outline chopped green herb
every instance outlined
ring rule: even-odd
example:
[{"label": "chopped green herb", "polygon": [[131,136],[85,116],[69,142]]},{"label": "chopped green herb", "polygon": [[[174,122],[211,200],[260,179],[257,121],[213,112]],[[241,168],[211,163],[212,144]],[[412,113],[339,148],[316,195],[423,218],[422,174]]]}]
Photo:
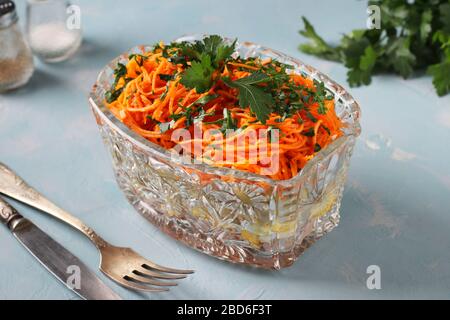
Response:
[{"label": "chopped green herb", "polygon": [[223,113],[224,118],[223,119],[222,132],[224,132],[229,129],[233,129],[233,130],[237,129],[237,124],[235,120],[233,119],[231,114],[227,108],[224,108]]},{"label": "chopped green herb", "polygon": [[115,83],[117,83],[120,78],[125,76],[127,73],[127,69],[125,64],[119,62],[117,65],[116,69],[114,71],[115,79]]},{"label": "chopped green herb", "polygon": [[[112,103],[114,101],[119,97],[122,92],[124,87],[125,87],[126,83],[120,88],[116,89],[117,85],[121,78],[125,77],[127,73],[127,69],[125,65],[124,64],[119,62],[114,72],[115,79],[112,85],[110,90],[105,93],[105,98],[108,103]],[[125,79],[125,82],[129,81],[131,79]]]},{"label": "chopped green herb", "polygon": [[108,103],[112,103],[114,101],[119,97],[123,90],[123,88],[119,88],[121,89],[114,90],[110,90],[105,93],[105,98]]},{"label": "chopped green herb", "polygon": [[191,104],[195,104],[204,105],[207,103],[217,98],[220,95],[215,94],[211,95],[211,94],[207,95],[206,95],[198,99]]},{"label": "chopped green herb", "polygon": [[306,115],[311,121],[315,123],[316,122],[319,120],[308,110],[307,112],[306,110]]},{"label": "chopped green herb", "polygon": [[301,133],[305,136],[310,137],[314,137],[315,135],[314,128],[311,127],[311,128],[307,130],[308,131]]},{"label": "chopped green herb", "polygon": [[199,113],[196,117],[193,118],[193,122],[201,122],[203,121],[205,117],[210,116],[212,116],[216,114],[213,112],[208,112],[210,113],[205,112],[202,108]]},{"label": "chopped green herb", "polygon": [[[207,113],[202,109],[197,108],[204,105],[210,101],[218,97],[217,95],[207,95],[198,99],[189,105],[187,106],[181,106],[185,110],[182,112],[177,114],[173,114],[168,117],[176,121],[183,117],[186,117],[186,126],[190,126],[194,122],[202,121],[204,117],[214,114],[210,113]],[[194,116],[197,112],[198,116]]]},{"label": "chopped green herb", "polygon": [[165,88],[165,90],[161,95],[159,99],[162,101],[164,100],[168,93],[170,84],[168,81]]},{"label": "chopped green herb", "polygon": [[158,75],[161,80],[165,81],[169,81],[174,79],[174,75],[164,74],[160,74]]},{"label": "chopped green herb", "polygon": [[314,101],[318,103],[318,109],[317,109],[319,114],[326,114],[327,110],[325,106],[325,101],[327,98],[327,91],[323,82],[315,81],[316,93],[314,97]]},{"label": "chopped green herb", "polygon": [[186,117],[186,126],[189,127],[193,122],[193,118],[192,116],[194,111],[192,107],[187,107],[183,112],[176,114],[171,114],[169,117],[175,121],[176,121],[183,117]]},{"label": "chopped green herb", "polygon": [[130,60],[134,59],[138,64],[140,66],[142,66],[144,61],[148,59],[148,57],[144,55],[135,53],[134,54],[130,54],[128,58]]}]

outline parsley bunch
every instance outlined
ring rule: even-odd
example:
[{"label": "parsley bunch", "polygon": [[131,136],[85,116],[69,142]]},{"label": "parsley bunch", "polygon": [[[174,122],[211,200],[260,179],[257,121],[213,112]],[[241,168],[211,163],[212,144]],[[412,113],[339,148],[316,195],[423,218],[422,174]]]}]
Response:
[{"label": "parsley bunch", "polygon": [[416,70],[426,70],[433,78],[433,83],[438,95],[442,96],[450,92],[450,0],[417,0],[413,1],[399,0],[370,0],[367,5],[376,5],[380,7],[381,21],[381,29],[365,29],[355,30],[343,36],[339,45],[335,46],[330,45],[318,35],[309,21],[303,16],[304,28],[299,33],[309,39],[309,43],[300,45],[299,49],[303,52],[331,60],[342,62],[348,69],[347,78],[350,86],[370,85],[372,74],[391,72],[399,74],[404,78],[410,78]]}]

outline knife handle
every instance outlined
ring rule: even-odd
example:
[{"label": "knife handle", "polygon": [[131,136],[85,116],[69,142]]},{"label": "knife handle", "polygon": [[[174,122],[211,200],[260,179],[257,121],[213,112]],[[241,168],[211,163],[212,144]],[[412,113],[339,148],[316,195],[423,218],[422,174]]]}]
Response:
[{"label": "knife handle", "polygon": [[0,197],[0,221],[9,227],[11,231],[15,231],[14,230],[17,225],[16,221],[17,222],[23,218],[17,211],[17,210],[10,205]]},{"label": "knife handle", "polygon": [[[81,232],[86,236],[99,248],[107,246],[106,242],[89,227],[80,220],[54,204],[29,185],[19,176],[8,167],[0,162],[0,192],[12,198],[36,208],[68,224]],[[6,213],[2,216],[2,220],[12,219],[10,218],[6,218],[9,209],[4,209]],[[12,207],[7,205],[5,206],[10,208]]]}]

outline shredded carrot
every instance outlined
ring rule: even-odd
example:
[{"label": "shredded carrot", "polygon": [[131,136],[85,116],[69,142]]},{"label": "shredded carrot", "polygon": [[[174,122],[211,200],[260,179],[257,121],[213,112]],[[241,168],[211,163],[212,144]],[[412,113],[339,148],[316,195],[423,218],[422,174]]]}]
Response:
[{"label": "shredded carrot", "polygon": [[[124,87],[117,99],[107,105],[114,114],[130,128],[150,141],[167,149],[171,149],[178,145],[184,148],[191,147],[191,156],[195,158],[202,156],[203,161],[212,165],[232,168],[264,175],[277,180],[289,179],[297,175],[314,155],[342,135],[343,124],[335,112],[333,99],[325,100],[326,113],[318,113],[317,104],[310,103],[308,114],[303,110],[298,111],[288,118],[284,118],[279,114],[272,112],[264,124],[258,121],[250,109],[239,106],[239,91],[218,81],[208,92],[200,94],[194,89],[187,88],[180,83],[179,75],[183,70],[181,66],[173,63],[161,54],[160,49],[156,49],[142,54],[147,58],[139,64],[136,59],[132,59],[126,64],[128,83],[121,80],[117,82],[117,88]],[[181,141],[171,139],[175,129],[185,128],[192,132],[197,124],[191,123],[185,115],[187,107],[206,95],[216,96],[201,107],[206,115],[199,127],[203,135],[210,130],[220,130],[221,126],[220,122],[225,108],[229,111],[239,131],[231,136],[216,136],[212,134]],[[221,75],[234,79],[239,79],[248,76],[252,70],[258,70],[273,62],[271,58],[257,61],[253,60],[250,65],[244,62],[228,62]],[[277,146],[267,143],[268,139],[257,135],[256,140],[242,139],[251,129],[258,133],[263,129],[275,128],[279,130],[279,142]],[[262,156],[257,152],[264,152],[277,156],[279,165],[276,171],[268,173],[261,173],[269,165],[262,162]],[[291,83],[300,84],[311,90],[315,90],[313,80],[298,74],[289,74]],[[162,130],[163,125],[172,122],[169,130]],[[160,75],[169,75],[175,77],[166,81]],[[231,154],[229,159],[222,156],[227,152]],[[200,147],[200,152],[195,151],[196,146]]]},{"label": "shredded carrot", "polygon": [[227,64],[237,67],[239,67],[244,68],[252,70],[258,70],[261,68],[254,66],[252,66],[241,63],[240,63],[231,62]]}]

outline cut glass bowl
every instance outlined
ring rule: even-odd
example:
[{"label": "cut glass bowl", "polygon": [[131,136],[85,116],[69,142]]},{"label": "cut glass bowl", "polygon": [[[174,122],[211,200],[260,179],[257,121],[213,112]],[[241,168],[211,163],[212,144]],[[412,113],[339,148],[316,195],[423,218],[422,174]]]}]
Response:
[{"label": "cut glass bowl", "polygon": [[[118,62],[126,62],[129,54],[150,50],[151,46],[138,46],[111,61],[100,73],[90,95],[89,100],[104,142],[111,154],[116,178],[119,186],[135,209],[165,233],[195,249],[223,260],[266,268],[278,269],[290,266],[310,245],[337,226],[340,217],[339,211],[348,168],[355,141],[360,132],[359,118],[360,112],[359,106],[345,89],[314,68],[284,54],[251,42],[237,43],[236,50],[242,57],[272,58],[293,66],[293,71],[323,82],[328,90],[334,94],[336,113],[345,125],[344,135],[320,151],[304,168],[298,175],[288,180],[279,181],[251,173],[227,168],[214,167],[203,163],[186,164],[168,151],[140,136],[126,126],[112,114],[105,104],[104,97],[114,80],[113,72]],[[205,35],[194,35],[180,38],[175,41],[191,41],[202,39]]]}]

